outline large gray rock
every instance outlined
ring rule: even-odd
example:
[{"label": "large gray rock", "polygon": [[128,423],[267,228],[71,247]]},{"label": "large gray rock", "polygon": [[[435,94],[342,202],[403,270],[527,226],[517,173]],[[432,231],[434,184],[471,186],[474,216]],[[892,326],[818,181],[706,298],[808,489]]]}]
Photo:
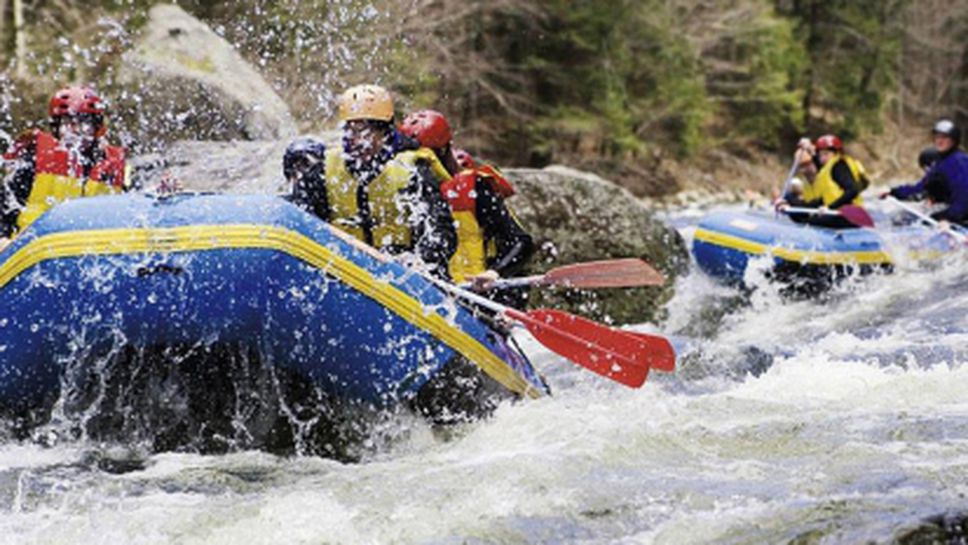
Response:
[{"label": "large gray rock", "polygon": [[259,73],[239,55],[233,47],[206,25],[176,5],[160,4],[150,9],[149,18],[133,48],[123,56],[118,78],[127,91],[118,98],[116,112],[126,117],[125,125],[135,138],[155,145],[182,139],[232,140],[273,139],[292,136],[295,132],[295,124],[286,104]]},{"label": "large gray rock", "polygon": [[641,257],[666,275],[668,283],[660,288],[648,288],[601,290],[535,290],[532,294],[532,305],[567,308],[589,317],[623,323],[636,323],[660,318],[657,313],[673,294],[674,279],[688,266],[688,256],[684,241],[675,230],[657,220],[651,212],[628,191],[596,175],[558,166],[541,169],[511,169],[504,171],[518,189],[518,194],[509,200],[509,204],[539,245],[540,250],[530,267],[530,273],[543,272],[555,266],[584,261],[625,257]]}]

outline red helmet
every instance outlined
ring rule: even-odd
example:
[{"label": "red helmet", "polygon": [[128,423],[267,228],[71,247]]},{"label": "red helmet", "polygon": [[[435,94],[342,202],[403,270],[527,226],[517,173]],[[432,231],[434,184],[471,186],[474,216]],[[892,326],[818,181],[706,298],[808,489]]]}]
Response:
[{"label": "red helmet", "polygon": [[452,140],[452,134],[449,124],[442,114],[434,110],[422,110],[410,114],[404,119],[400,127],[402,133],[415,139],[423,146],[433,149],[442,149]]},{"label": "red helmet", "polygon": [[842,151],[842,142],[837,136],[830,134],[819,137],[814,145],[818,151],[822,150],[831,149],[838,151]]},{"label": "red helmet", "polygon": [[98,95],[91,89],[87,87],[73,86],[58,90],[52,97],[49,103],[48,113],[52,121],[56,123],[59,118],[66,116],[72,116],[85,114],[94,116],[98,127],[97,136],[102,136],[106,130],[103,121],[105,110],[104,104]]},{"label": "red helmet", "polygon": [[59,90],[51,98],[48,111],[51,118],[55,118],[67,115],[90,114],[103,115],[105,111],[104,104],[95,92],[91,88],[74,86]]},{"label": "red helmet", "polygon": [[466,150],[457,148],[453,150],[453,155],[457,163],[462,170],[472,169],[476,166],[475,162],[470,154]]}]

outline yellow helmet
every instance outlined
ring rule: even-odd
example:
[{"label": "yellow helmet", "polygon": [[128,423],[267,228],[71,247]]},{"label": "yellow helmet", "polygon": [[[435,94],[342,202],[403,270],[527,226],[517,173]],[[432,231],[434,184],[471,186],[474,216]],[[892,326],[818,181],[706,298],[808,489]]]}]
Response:
[{"label": "yellow helmet", "polygon": [[339,117],[340,121],[363,120],[376,120],[390,122],[394,115],[394,107],[391,95],[386,89],[376,85],[365,84],[352,87],[346,90],[342,95],[339,102]]}]

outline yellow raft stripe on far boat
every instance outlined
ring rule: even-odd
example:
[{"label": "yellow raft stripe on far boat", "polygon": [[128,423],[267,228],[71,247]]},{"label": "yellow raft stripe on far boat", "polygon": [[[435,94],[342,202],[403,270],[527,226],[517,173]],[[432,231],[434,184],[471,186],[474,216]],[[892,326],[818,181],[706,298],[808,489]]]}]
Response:
[{"label": "yellow raft stripe on far boat", "polygon": [[387,282],[377,280],[370,272],[348,259],[303,235],[277,226],[244,224],[198,225],[169,228],[128,228],[62,232],[42,236],[27,243],[0,265],[0,288],[34,265],[46,260],[93,255],[182,252],[249,248],[279,251],[301,260],[331,275],[360,293],[372,299],[415,326],[426,331],[477,365],[487,374],[513,392],[535,398],[543,394],[478,341],[435,312],[426,312],[420,301]]},{"label": "yellow raft stripe on far boat", "polygon": [[844,264],[891,264],[890,255],[881,250],[871,251],[830,252],[800,250],[766,245],[730,235],[714,232],[699,228],[695,231],[694,238],[704,242],[757,255],[769,254],[788,261],[806,264],[833,265]]}]

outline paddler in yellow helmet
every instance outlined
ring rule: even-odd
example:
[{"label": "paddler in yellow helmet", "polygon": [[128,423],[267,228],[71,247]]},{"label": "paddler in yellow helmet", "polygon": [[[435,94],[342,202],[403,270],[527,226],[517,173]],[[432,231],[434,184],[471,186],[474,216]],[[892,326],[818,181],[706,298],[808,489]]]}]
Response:
[{"label": "paddler in yellow helmet", "polygon": [[394,122],[394,106],[390,93],[384,88],[374,85],[359,85],[348,89],[339,98],[339,117],[342,134],[341,146],[325,150],[323,165],[324,191],[316,192],[311,208],[315,213],[341,230],[374,247],[392,254],[412,254],[428,265],[432,273],[441,278],[448,278],[448,263],[457,246],[457,237],[450,208],[438,189],[441,182],[450,176],[431,150],[418,149],[397,131]]}]

